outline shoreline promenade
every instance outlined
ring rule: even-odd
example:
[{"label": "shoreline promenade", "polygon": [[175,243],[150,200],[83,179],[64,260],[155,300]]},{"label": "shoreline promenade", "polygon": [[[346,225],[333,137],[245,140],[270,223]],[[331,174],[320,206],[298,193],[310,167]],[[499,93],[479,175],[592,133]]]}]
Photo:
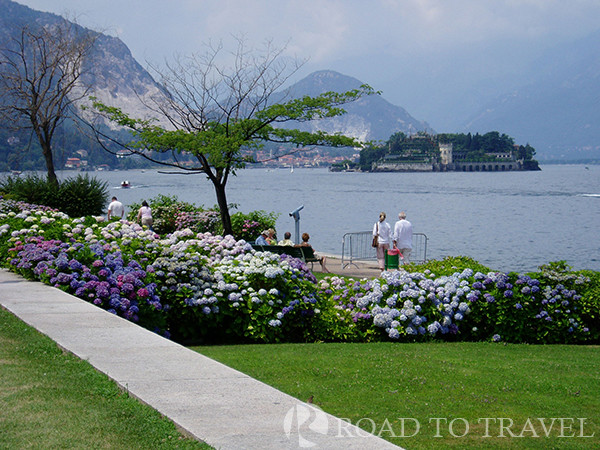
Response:
[{"label": "shoreline promenade", "polygon": [[[220,449],[287,449],[310,447],[320,449],[395,449],[399,447],[277,390],[240,372],[186,348],[58,289],[38,282],[29,281],[5,269],[0,269],[0,305],[7,310],[54,341],[61,348],[88,362],[99,371],[105,374],[131,395],[171,419],[182,432]],[[353,269],[355,276],[371,270],[368,266],[363,269]],[[340,271],[332,257],[330,270]]]},{"label": "shoreline promenade", "polygon": [[[326,256],[326,266],[331,275],[338,275],[347,277],[351,277],[359,279],[366,278],[373,278],[378,277],[381,273],[376,259],[355,261],[345,268],[342,268],[341,260],[341,256],[318,252],[319,256]],[[314,272],[323,272],[319,263],[315,262],[311,270]]]}]

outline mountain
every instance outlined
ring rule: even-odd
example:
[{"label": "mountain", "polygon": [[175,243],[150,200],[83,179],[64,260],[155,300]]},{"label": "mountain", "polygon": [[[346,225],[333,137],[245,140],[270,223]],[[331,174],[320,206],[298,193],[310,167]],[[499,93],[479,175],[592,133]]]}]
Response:
[{"label": "mountain", "polygon": [[[143,105],[149,98],[162,92],[159,86],[148,72],[134,59],[129,49],[120,39],[103,34],[98,34],[97,40],[91,53],[86,57],[84,72],[81,78],[82,85],[93,86],[89,95],[93,95],[103,103],[121,108],[135,117],[144,117],[148,116],[148,109]],[[24,25],[34,22],[41,25],[49,25],[58,23],[62,18],[54,14],[37,11],[9,0],[0,0],[0,9],[3,13],[0,17],[0,46],[5,47],[7,43],[19,36],[20,31]],[[79,31],[83,27],[76,26]]]},{"label": "mountain", "polygon": [[[126,45],[120,39],[99,33],[94,47],[84,63],[84,73],[80,80],[83,86],[91,86],[88,95],[93,95],[104,104],[120,108],[132,117],[149,119],[151,111],[145,106],[152,97],[163,95],[163,89],[142,66],[137,62]],[[415,119],[403,108],[391,104],[379,95],[372,95],[343,106],[347,113],[338,117],[301,124],[295,123],[290,126],[307,130],[321,130],[333,133],[338,132],[363,140],[386,140],[394,133],[399,131],[412,134],[421,131],[432,131],[426,122]],[[319,71],[311,74],[285,90],[271,97],[274,102],[307,95],[315,96],[328,91],[343,92],[360,87],[363,83],[354,78],[330,71]],[[0,0],[0,9],[3,13],[0,17],[0,47],[5,47],[13,40],[18,37],[24,25],[34,23],[45,25],[55,24],[64,19],[57,15],[37,11],[9,0]],[[60,159],[65,159],[81,148],[92,147],[93,143],[83,144],[79,138],[67,138],[62,141],[64,157],[57,155]],[[12,136],[4,132],[0,123],[0,153],[8,153],[16,151],[5,144]],[[72,126],[64,135],[77,133]],[[70,144],[78,148],[68,148]],[[83,31],[77,24],[76,29]],[[64,161],[58,160],[58,166]]]},{"label": "mountain", "polygon": [[[401,107],[391,104],[379,95],[371,95],[342,106],[346,114],[332,118],[324,119],[303,124],[296,123],[290,126],[306,131],[322,130],[331,133],[337,132],[348,135],[364,141],[369,140],[388,140],[391,135],[397,132],[412,134],[422,131],[433,131],[426,122],[417,120]],[[324,70],[312,73],[282,92],[274,101],[281,101],[306,95],[311,96],[316,96],[329,91],[344,92],[359,88],[363,83],[355,78],[332,71]]]},{"label": "mountain", "polygon": [[[133,57],[129,49],[120,39],[99,33],[94,47],[84,62],[84,70],[80,80],[81,84],[74,93],[78,98],[85,86],[92,86],[81,103],[90,103],[88,96],[92,95],[105,104],[118,107],[133,117],[149,118],[149,111],[144,104],[153,96],[162,95],[161,88],[152,77]],[[93,165],[107,164],[113,167],[124,167],[130,165],[131,161],[118,160],[115,156],[101,149],[97,142],[80,131],[71,121],[67,120],[61,126],[55,135],[53,142],[55,163],[56,167],[63,167],[68,158],[81,156],[77,152],[86,151],[88,164]],[[26,127],[15,130],[6,123],[0,123],[0,170],[30,170],[41,169],[45,167],[38,143]],[[65,20],[58,15],[37,11],[8,0],[0,0],[0,48],[8,48],[18,40],[23,27],[34,23],[43,26],[51,26]],[[85,29],[74,24],[74,32],[81,32]],[[129,134],[121,130],[122,139],[129,139]]]},{"label": "mountain", "polygon": [[90,86],[94,96],[104,104],[118,107],[129,113],[132,117],[143,118],[150,118],[150,112],[146,105],[152,97],[163,95],[162,90],[152,77],[133,57],[129,49],[120,39],[100,34],[95,46],[86,63],[89,69],[82,77],[82,81],[85,85]]},{"label": "mountain", "polygon": [[535,62],[533,72],[529,83],[514,91],[498,98],[468,120],[464,127],[464,131],[477,132],[499,130],[514,137],[517,142],[528,142],[536,149],[539,160],[559,160],[600,159],[600,31],[583,39],[553,49]]}]

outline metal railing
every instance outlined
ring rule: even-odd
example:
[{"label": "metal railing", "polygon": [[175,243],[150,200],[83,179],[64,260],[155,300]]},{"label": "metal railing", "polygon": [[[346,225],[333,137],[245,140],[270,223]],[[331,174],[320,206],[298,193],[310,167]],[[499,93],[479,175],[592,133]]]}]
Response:
[{"label": "metal railing", "polygon": [[427,262],[427,253],[428,237],[423,233],[413,233],[412,245],[412,249],[410,257],[410,262],[420,264]]},{"label": "metal railing", "polygon": [[[352,264],[357,266],[353,261],[376,260],[376,249],[371,246],[373,238],[373,234],[369,231],[364,232],[356,232],[344,234],[342,242],[342,260],[341,262],[343,269]],[[414,263],[423,263],[427,261],[427,251],[428,237],[422,233],[413,233],[413,247],[410,257],[410,261]]]}]

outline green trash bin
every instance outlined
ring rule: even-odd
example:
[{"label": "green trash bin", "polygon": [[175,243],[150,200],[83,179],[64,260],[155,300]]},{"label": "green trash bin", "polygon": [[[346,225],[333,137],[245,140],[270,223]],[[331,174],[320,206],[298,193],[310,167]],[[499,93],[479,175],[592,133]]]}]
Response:
[{"label": "green trash bin", "polygon": [[393,269],[398,269],[399,267],[399,261],[400,251],[397,249],[390,249],[386,252],[385,257],[385,268],[386,270]]}]

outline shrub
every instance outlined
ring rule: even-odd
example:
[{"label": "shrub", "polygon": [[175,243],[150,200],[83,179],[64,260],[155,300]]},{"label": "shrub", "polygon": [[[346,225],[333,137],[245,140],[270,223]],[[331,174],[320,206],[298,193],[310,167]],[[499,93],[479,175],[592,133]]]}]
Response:
[{"label": "shrub", "polygon": [[582,271],[580,274],[590,279],[590,282],[581,287],[580,288],[581,295],[580,308],[579,307],[582,323],[589,324],[591,341],[598,342],[600,341],[600,272]]},{"label": "shrub", "polygon": [[461,272],[465,269],[470,269],[476,272],[482,272],[486,273],[490,271],[490,269],[469,257],[463,256],[458,256],[456,257],[447,257],[440,261],[438,260],[430,260],[422,264],[411,263],[403,266],[404,269],[410,272],[424,272],[428,271],[434,273],[438,276],[446,276],[451,275],[456,272]]},{"label": "shrub", "polygon": [[218,210],[198,210],[193,212],[185,211],[180,211],[175,218],[175,230],[180,230],[188,228],[197,233],[212,233],[217,234],[217,230],[222,229],[220,218],[220,214]]},{"label": "shrub", "polygon": [[[572,271],[572,268],[566,264],[566,261],[557,261],[540,266],[540,277],[547,280],[550,284],[555,285],[557,290],[578,292],[577,303],[573,305],[580,319],[580,324],[590,324],[590,338],[596,342],[600,337],[600,273],[591,271]],[[570,298],[567,292],[567,298]]]},{"label": "shrub", "polygon": [[592,341],[598,337],[590,327],[595,328],[592,323],[587,323],[582,314],[584,298],[581,293],[585,290],[584,286],[590,282],[589,278],[570,272],[569,277],[559,280],[543,272],[524,275],[513,273],[492,272],[485,274],[479,272],[474,275],[474,281],[471,285],[473,298],[471,305],[472,313],[466,318],[463,338],[474,340],[500,340],[519,343],[574,343]]},{"label": "shrub", "polygon": [[67,178],[60,184],[58,196],[53,204],[48,205],[66,213],[71,217],[80,217],[103,214],[108,198],[107,182],[101,181],[94,177],[89,177],[87,174],[83,176],[81,174],[74,178]]},{"label": "shrub", "polygon": [[[161,195],[147,201],[151,209],[154,221],[153,228],[158,234],[167,234],[188,228],[197,233],[223,234],[223,229],[219,209],[215,207],[209,210],[191,203],[179,201],[176,196]],[[252,243],[264,229],[275,228],[278,214],[259,210],[246,214],[239,212],[232,214],[231,218],[233,234],[236,239]],[[137,221],[137,212],[142,204],[135,203],[130,206],[130,211],[127,217],[129,221]]]},{"label": "shrub", "polygon": [[43,205],[60,210],[72,217],[80,217],[90,215],[99,215],[103,213],[103,209],[108,199],[107,183],[93,177],[79,175],[74,178],[68,178],[62,181],[58,187],[51,183],[44,177],[35,174],[22,177],[9,177],[0,183],[0,190],[7,196],[13,199],[39,205]]},{"label": "shrub", "polygon": [[383,272],[379,279],[357,281],[335,278],[322,280],[319,285],[320,295],[329,297],[335,308],[349,314],[355,327],[370,340],[394,339],[413,340],[446,335],[456,335],[459,331],[459,325],[470,312],[470,305],[468,279],[473,273],[469,268],[448,276],[437,277],[430,273],[397,271]]},{"label": "shrub", "polygon": [[32,174],[25,176],[10,176],[0,182],[0,190],[5,197],[33,204],[52,206],[56,203],[57,193],[56,186],[49,182],[47,178],[36,174]]},{"label": "shrub", "polygon": [[596,272],[574,272],[563,262],[550,263],[535,273],[525,274],[494,272],[465,257],[427,262],[425,270],[416,272],[398,271],[384,272],[379,278],[358,280],[327,275],[319,283],[301,260],[267,252],[255,252],[245,241],[206,233],[196,233],[187,228],[161,237],[137,224],[124,221],[106,223],[103,217],[69,218],[66,214],[13,201],[0,201],[0,263],[29,278],[42,280],[153,330],[169,330],[178,341],[197,340],[217,342],[340,341],[400,340],[405,341],[446,340],[476,340],[535,343],[597,343],[600,336],[599,314],[600,274]]},{"label": "shrub", "polygon": [[[191,203],[181,201],[175,196],[159,195],[147,201],[152,211],[153,221],[153,228],[156,233],[163,234],[172,233],[177,230],[177,219],[181,213],[187,212],[192,213],[202,209]],[[130,211],[127,216],[128,220],[133,222],[137,221],[137,215],[141,204],[135,203],[130,206]]]},{"label": "shrub", "polygon": [[48,240],[38,237],[28,237],[14,247],[10,252],[20,256],[10,261],[20,273],[30,279],[37,279],[73,294],[126,319],[148,325],[157,331],[165,331],[165,315],[158,312],[163,308],[159,298],[155,293],[156,285],[144,281],[147,274],[136,260],[127,261],[120,252],[106,252],[102,246],[94,245],[88,247],[80,243],[70,244],[55,240]]},{"label": "shrub", "polygon": [[271,228],[275,229],[278,214],[274,213],[268,213],[262,210],[254,211],[247,214],[240,212],[231,215],[232,230],[236,239],[243,240],[247,242],[254,242],[261,232],[262,231]]}]

